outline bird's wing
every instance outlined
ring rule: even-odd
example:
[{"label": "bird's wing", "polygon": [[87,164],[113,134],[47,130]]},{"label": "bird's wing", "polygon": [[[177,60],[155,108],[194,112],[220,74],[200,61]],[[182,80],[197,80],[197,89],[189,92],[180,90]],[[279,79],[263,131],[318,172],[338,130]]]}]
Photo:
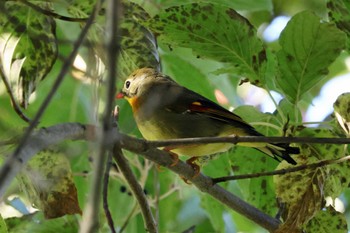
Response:
[{"label": "bird's wing", "polygon": [[224,122],[233,126],[243,128],[251,135],[260,135],[252,126],[247,123],[240,117],[201,95],[190,90],[186,88],[178,86],[174,89],[183,88],[182,93],[174,102],[167,106],[167,109],[174,112],[184,114],[200,114],[207,117],[220,121]]}]

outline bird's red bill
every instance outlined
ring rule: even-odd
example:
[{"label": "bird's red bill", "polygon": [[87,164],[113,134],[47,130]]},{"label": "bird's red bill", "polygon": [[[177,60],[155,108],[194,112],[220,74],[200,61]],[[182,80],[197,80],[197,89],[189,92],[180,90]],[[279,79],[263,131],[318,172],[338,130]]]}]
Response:
[{"label": "bird's red bill", "polygon": [[124,96],[124,93],[121,92],[117,94],[116,97],[118,99],[124,98],[125,94]]}]

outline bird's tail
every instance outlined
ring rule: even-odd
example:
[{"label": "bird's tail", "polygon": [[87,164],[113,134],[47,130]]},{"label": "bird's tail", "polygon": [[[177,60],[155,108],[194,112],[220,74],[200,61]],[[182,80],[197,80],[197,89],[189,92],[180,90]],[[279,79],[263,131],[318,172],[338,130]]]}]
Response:
[{"label": "bird's tail", "polygon": [[278,161],[285,160],[289,163],[295,165],[297,164],[295,160],[289,155],[294,154],[299,154],[300,152],[299,148],[295,147],[292,147],[287,144],[283,143],[277,143],[275,144],[268,144],[264,147],[255,147],[255,148],[272,157]]}]

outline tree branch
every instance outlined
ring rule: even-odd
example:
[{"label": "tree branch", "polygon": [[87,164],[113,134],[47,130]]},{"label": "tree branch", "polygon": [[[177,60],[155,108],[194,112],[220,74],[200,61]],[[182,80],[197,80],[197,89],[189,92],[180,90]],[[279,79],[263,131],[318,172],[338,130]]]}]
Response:
[{"label": "tree branch", "polygon": [[[200,190],[207,193],[230,208],[241,214],[261,226],[273,232],[280,225],[279,221],[269,216],[232,194],[213,182],[211,178],[201,174],[193,179],[195,173],[191,167],[180,160],[175,166],[170,166],[173,162],[172,156],[167,152],[154,148],[153,142],[147,142],[146,140],[134,138],[127,135],[121,134],[116,130],[112,130],[109,135],[110,137],[108,141],[111,143],[119,143],[120,147],[139,154],[152,161],[160,165],[168,168],[177,174],[189,180]],[[77,123],[66,123],[39,130],[29,138],[29,143],[25,146],[21,152],[21,156],[17,158],[13,154],[8,158],[9,164],[9,172],[5,173],[0,177],[3,181],[0,187],[0,194],[3,194],[6,189],[23,164],[36,153],[41,150],[65,140],[75,140],[79,139],[92,141],[96,141],[96,132],[99,130],[94,126],[88,125],[84,126]],[[305,143],[311,142],[316,143],[316,138],[303,138]],[[257,137],[255,142],[261,141],[268,142],[264,137]],[[252,137],[239,137],[240,143],[246,139],[251,140]],[[321,138],[322,143],[327,143],[326,139]],[[298,140],[301,138],[287,138],[286,139]],[[196,145],[201,140],[193,141]],[[334,141],[334,137],[328,140]],[[3,171],[4,165],[1,169]],[[283,141],[287,143],[289,141]],[[338,160],[337,162],[342,162]]]},{"label": "tree branch", "polygon": [[221,187],[213,183],[211,178],[200,174],[194,178],[195,174],[196,174],[192,167],[180,160],[176,165],[173,165],[173,157],[168,152],[150,147],[147,141],[138,139],[125,135],[119,134],[121,135],[116,135],[121,147],[135,153],[143,155],[146,158],[156,163],[169,169],[188,180],[193,184],[201,191],[207,193],[225,205],[261,226],[272,232],[277,229],[280,223],[278,220],[262,212]]},{"label": "tree branch", "polygon": [[214,183],[226,182],[227,181],[243,179],[254,178],[265,176],[283,175],[289,173],[300,171],[308,169],[313,169],[322,167],[334,164],[336,164],[344,162],[348,160],[350,160],[350,155],[340,158],[336,159],[324,160],[314,163],[310,164],[305,164],[288,168],[286,169],[282,169],[273,171],[257,173],[228,176],[215,178],[212,179]]},{"label": "tree branch", "polygon": [[276,137],[254,136],[241,136],[243,137],[235,136],[230,136],[228,137],[209,137],[191,138],[187,138],[164,140],[160,140],[148,141],[147,145],[151,147],[157,147],[178,146],[191,145],[196,144],[219,143],[227,142],[235,144],[243,142],[271,143],[289,143],[324,144],[350,144],[350,138],[321,138],[299,137]]},{"label": "tree branch", "polygon": [[116,91],[116,78],[117,74],[116,69],[117,59],[119,52],[119,43],[118,28],[120,13],[121,5],[119,0],[109,0],[107,4],[106,25],[105,37],[106,41],[107,64],[108,70],[107,80],[105,86],[107,90],[105,100],[106,100],[106,104],[103,115],[101,137],[98,138],[99,147],[99,151],[97,155],[94,159],[94,168],[89,198],[86,205],[90,208],[85,208],[83,218],[80,227],[80,233],[91,233],[96,232],[99,221],[99,208],[101,197],[102,180],[106,157],[106,153],[109,146],[109,137],[112,127],[111,115],[113,107],[114,96]]},{"label": "tree branch", "polygon": [[25,164],[36,154],[42,150],[47,148],[50,146],[58,144],[66,140],[87,139],[92,137],[84,134],[91,130],[86,130],[85,126],[77,123],[63,123],[65,124],[60,124],[47,128],[43,128],[32,134],[28,139],[27,143],[23,148],[18,155],[12,154],[7,158],[6,162],[2,165],[0,174],[4,174],[0,177],[1,182],[0,187],[0,199],[2,198],[6,190],[10,184],[13,179]]},{"label": "tree branch", "polygon": [[117,164],[124,177],[127,181],[131,189],[131,190],[140,206],[142,215],[145,221],[146,232],[147,231],[154,233],[158,232],[157,227],[157,225],[152,214],[152,212],[142,188],[138,182],[129,165],[123,154],[119,145],[115,145],[113,151],[113,157]]}]

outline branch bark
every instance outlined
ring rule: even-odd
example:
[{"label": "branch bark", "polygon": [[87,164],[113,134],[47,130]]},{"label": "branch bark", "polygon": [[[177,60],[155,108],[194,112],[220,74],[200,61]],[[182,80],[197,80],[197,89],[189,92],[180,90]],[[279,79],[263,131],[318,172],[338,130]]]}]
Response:
[{"label": "branch bark", "polygon": [[321,138],[299,137],[277,137],[255,136],[246,136],[242,137],[236,136],[230,136],[226,137],[210,137],[190,138],[186,138],[166,140],[160,140],[148,141],[147,144],[152,147],[180,146],[198,144],[216,143],[220,143],[227,142],[235,144],[243,142],[272,143],[308,143],[313,144],[317,143],[322,144],[350,144],[350,138]]},{"label": "branch bark", "polygon": [[[200,190],[207,193],[230,208],[234,210],[261,226],[270,231],[276,230],[280,224],[279,221],[267,215],[214,183],[211,178],[201,174],[193,179],[195,173],[191,167],[180,160],[175,166],[170,166],[173,162],[172,156],[168,153],[162,150],[156,149],[153,142],[147,142],[146,140],[134,138],[127,135],[121,134],[116,130],[111,130],[109,136],[109,144],[119,143],[120,147],[141,155],[150,160],[160,165],[168,168],[177,174],[189,180]],[[88,125],[82,125],[78,123],[64,123],[66,124],[57,125],[43,129],[36,132],[30,137],[28,142],[23,149],[19,157],[11,155],[1,169],[3,176],[0,177],[2,181],[0,188],[0,195],[2,195],[23,164],[27,162],[32,156],[41,150],[65,140],[82,140],[95,141],[98,129],[94,126]],[[278,140],[288,143],[293,140],[305,143],[326,143],[330,141],[334,142],[336,138],[325,139],[327,138],[302,138],[304,141],[299,138],[290,138],[272,137],[274,143]],[[235,137],[233,138],[223,138],[227,141],[234,140],[241,142],[250,141],[253,137]],[[192,143],[207,143],[209,138],[198,138]],[[265,137],[255,137],[255,142],[263,141],[268,142]],[[165,143],[170,146],[172,141],[176,143],[182,140],[169,140]],[[338,142],[349,143],[349,139],[345,140],[341,138]],[[213,141],[222,142],[220,138],[213,138]]]},{"label": "branch bark", "polygon": [[348,160],[350,160],[350,156],[346,156],[341,158],[336,159],[324,160],[315,163],[309,164],[304,164],[299,166],[295,166],[290,168],[277,170],[268,172],[257,173],[251,174],[246,174],[229,176],[214,178],[212,179],[214,183],[217,183],[229,181],[243,179],[256,178],[264,176],[284,175],[285,174],[299,171],[309,169],[313,169],[322,167],[334,164],[336,164],[344,162]]},{"label": "branch bark", "polygon": [[141,212],[145,222],[146,230],[147,231],[152,233],[156,233],[158,232],[157,227],[157,225],[153,216],[145,194],[144,193],[142,188],[138,182],[122,152],[122,151],[118,144],[114,146],[113,151],[113,157],[122,173],[130,186],[132,192],[137,200],[138,203],[141,209]]},{"label": "branch bark", "polygon": [[[94,167],[92,179],[92,184],[90,187],[89,196],[84,213],[82,221],[80,225],[80,233],[92,233],[98,231],[99,215],[102,185],[102,180],[107,151],[110,146],[108,143],[109,135],[112,128],[112,119],[111,115],[113,107],[114,97],[116,90],[116,78],[117,74],[116,69],[117,59],[119,52],[119,45],[118,26],[119,22],[121,5],[119,0],[109,0],[107,3],[106,26],[105,39],[106,37],[106,49],[108,73],[105,85],[106,89],[107,89],[105,98],[106,104],[103,115],[101,137],[98,138],[99,150],[93,161],[94,163]],[[97,3],[99,7],[101,5]]]}]

